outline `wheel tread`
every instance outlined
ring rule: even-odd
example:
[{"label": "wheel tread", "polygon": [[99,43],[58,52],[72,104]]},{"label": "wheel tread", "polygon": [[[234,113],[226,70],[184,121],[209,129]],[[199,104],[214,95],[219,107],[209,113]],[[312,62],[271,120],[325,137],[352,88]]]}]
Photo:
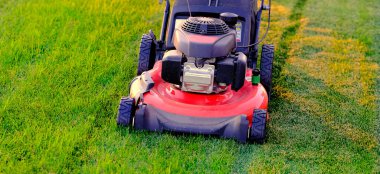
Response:
[{"label": "wheel tread", "polygon": [[272,73],[273,67],[274,51],[274,47],[275,46],[271,45],[264,44],[262,47],[261,63],[260,68],[260,74],[261,84],[263,85],[266,90],[268,94],[268,97],[270,97],[272,85]]},{"label": "wheel tread", "polygon": [[250,134],[249,140],[256,143],[263,144],[266,136],[266,121],[267,111],[265,110],[257,109],[255,110],[254,111],[253,118]]},{"label": "wheel tread", "polygon": [[127,126],[131,124],[131,120],[132,120],[135,102],[133,98],[122,98],[120,102],[118,111],[117,124],[123,126]]},{"label": "wheel tread", "polygon": [[142,73],[151,69],[152,68],[155,61],[155,37],[153,33],[151,32],[148,34],[144,34],[141,39],[139,56],[138,65],[138,70],[137,75],[141,75]]}]

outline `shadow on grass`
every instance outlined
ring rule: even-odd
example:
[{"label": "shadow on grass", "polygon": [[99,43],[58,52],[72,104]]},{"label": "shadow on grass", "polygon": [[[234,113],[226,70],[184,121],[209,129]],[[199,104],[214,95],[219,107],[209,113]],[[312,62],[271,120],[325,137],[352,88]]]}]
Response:
[{"label": "shadow on grass", "polygon": [[[289,26],[285,28],[281,36],[281,39],[275,52],[275,58],[273,68],[273,86],[284,85],[284,77],[281,76],[282,69],[285,64],[286,60],[289,56],[288,55],[289,49],[290,51],[289,43],[294,35],[295,36],[300,26],[300,20],[302,16],[302,12],[306,4],[307,0],[298,0],[294,6],[289,17],[289,21],[294,22],[294,24]],[[280,141],[283,141],[281,137],[284,137],[284,133],[278,131],[273,133],[272,127],[274,126],[273,123],[269,122],[268,127],[268,132],[269,140],[266,144],[262,146],[254,145],[246,145],[242,147],[238,154],[237,161],[234,168],[234,172],[240,173],[242,172],[246,173],[252,163],[255,159],[257,149],[261,149],[265,146],[270,145],[267,143],[283,143]],[[277,110],[283,105],[285,101],[273,90],[269,108],[270,112]],[[277,134],[273,137],[274,133]],[[277,119],[276,117],[272,119]]]}]

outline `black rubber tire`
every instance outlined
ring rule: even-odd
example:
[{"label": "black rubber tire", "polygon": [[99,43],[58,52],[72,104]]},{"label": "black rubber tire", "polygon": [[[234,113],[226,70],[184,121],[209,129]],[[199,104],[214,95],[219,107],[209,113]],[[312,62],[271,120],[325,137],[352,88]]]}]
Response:
[{"label": "black rubber tire", "polygon": [[272,45],[268,45],[264,44],[262,47],[261,59],[260,68],[260,82],[264,87],[266,89],[268,96],[268,98],[270,98],[272,87],[272,72],[273,68],[274,50],[274,46]]},{"label": "black rubber tire", "polygon": [[250,129],[249,141],[252,143],[263,144],[265,140],[266,136],[266,125],[267,111],[265,110],[258,109],[254,110],[252,125]]},{"label": "black rubber tire", "polygon": [[156,56],[156,39],[152,31],[151,30],[149,34],[144,34],[142,37],[140,45],[139,57],[138,64],[138,68],[137,75],[141,75],[144,72],[149,70],[153,68],[155,62]]},{"label": "black rubber tire", "polygon": [[127,97],[123,97],[120,101],[119,107],[118,111],[117,124],[121,126],[128,126],[132,125],[133,115],[134,117],[135,111],[135,100],[132,98]]}]

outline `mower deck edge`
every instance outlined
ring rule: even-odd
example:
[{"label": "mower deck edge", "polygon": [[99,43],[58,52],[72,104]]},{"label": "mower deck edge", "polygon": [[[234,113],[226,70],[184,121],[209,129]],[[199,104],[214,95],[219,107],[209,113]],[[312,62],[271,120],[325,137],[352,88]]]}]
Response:
[{"label": "mower deck edge", "polygon": [[166,112],[154,107],[154,106],[144,104],[140,104],[136,112],[134,124],[136,129],[154,131],[160,131],[158,132],[166,131],[187,133],[200,134],[213,135],[217,135],[224,138],[228,138],[235,139],[243,143],[247,141],[247,137],[249,126],[249,122],[246,115],[238,115],[229,117],[215,118],[202,118],[198,117],[184,116]]}]

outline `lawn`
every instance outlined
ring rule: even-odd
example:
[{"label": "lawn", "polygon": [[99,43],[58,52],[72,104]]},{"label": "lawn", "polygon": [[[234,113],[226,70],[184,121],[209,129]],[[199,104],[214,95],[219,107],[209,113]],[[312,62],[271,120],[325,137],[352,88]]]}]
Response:
[{"label": "lawn", "polygon": [[164,6],[152,1],[132,0],[0,0],[0,173],[287,173],[380,173],[380,110],[380,75],[379,71],[380,43],[380,3],[375,0],[360,1],[354,0],[274,0],[271,29],[266,42],[276,44],[276,53],[274,75],[274,92],[270,106],[271,119],[267,143],[260,145],[240,144],[234,141],[199,135],[178,135],[131,130],[117,127],[115,121],[120,97],[128,94],[127,85],[136,73],[138,48],[141,35],[151,29],[158,35]]}]

